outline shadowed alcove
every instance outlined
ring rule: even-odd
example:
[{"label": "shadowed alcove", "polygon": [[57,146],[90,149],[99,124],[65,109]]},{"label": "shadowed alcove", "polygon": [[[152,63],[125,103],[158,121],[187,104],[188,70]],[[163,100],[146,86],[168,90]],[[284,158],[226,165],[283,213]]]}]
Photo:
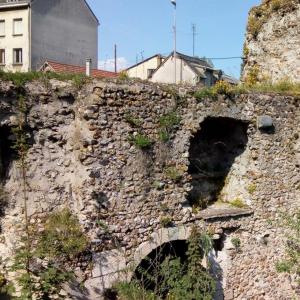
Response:
[{"label": "shadowed alcove", "polygon": [[189,156],[190,161],[189,172],[192,178],[192,189],[188,197],[189,203],[193,206],[204,208],[216,201],[225,183],[228,174],[236,158],[245,151],[248,140],[247,133],[248,123],[236,119],[221,117],[208,117],[201,124],[201,128],[192,139],[190,147]]}]

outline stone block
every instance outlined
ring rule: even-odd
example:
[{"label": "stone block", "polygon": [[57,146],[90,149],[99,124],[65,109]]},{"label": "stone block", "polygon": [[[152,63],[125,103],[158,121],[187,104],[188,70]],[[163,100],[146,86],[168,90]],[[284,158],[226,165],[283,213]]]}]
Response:
[{"label": "stone block", "polygon": [[264,116],[258,116],[257,119],[257,128],[261,130],[264,130],[273,128],[274,124],[273,126],[273,121],[271,117],[266,115],[262,115]]}]

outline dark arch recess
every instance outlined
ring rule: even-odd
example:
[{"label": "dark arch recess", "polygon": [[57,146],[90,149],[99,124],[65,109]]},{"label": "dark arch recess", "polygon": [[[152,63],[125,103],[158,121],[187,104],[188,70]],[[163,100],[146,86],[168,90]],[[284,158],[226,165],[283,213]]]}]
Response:
[{"label": "dark arch recess", "polygon": [[223,117],[208,117],[201,124],[201,128],[193,138],[192,137],[189,153],[190,166],[188,171],[192,178],[192,190],[188,197],[189,203],[193,206],[204,208],[216,201],[225,183],[226,178],[236,158],[242,154],[245,150],[248,142],[247,131],[248,127],[248,123],[235,119]]}]

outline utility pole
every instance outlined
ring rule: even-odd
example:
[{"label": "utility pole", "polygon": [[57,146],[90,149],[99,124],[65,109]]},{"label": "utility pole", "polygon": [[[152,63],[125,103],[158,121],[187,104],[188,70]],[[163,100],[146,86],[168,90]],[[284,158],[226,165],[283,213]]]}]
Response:
[{"label": "utility pole", "polygon": [[193,58],[195,55],[195,40],[196,30],[196,26],[193,22],[192,27],[193,41]]},{"label": "utility pole", "polygon": [[115,43],[114,48],[114,61],[115,73],[117,73],[117,46]]},{"label": "utility pole", "polygon": [[174,23],[173,27],[174,33],[174,57],[173,55],[174,61],[174,82],[176,85],[177,81],[177,71],[176,60],[177,48],[177,40],[176,19],[176,11],[177,5],[176,0],[171,0],[171,2],[174,6]]}]

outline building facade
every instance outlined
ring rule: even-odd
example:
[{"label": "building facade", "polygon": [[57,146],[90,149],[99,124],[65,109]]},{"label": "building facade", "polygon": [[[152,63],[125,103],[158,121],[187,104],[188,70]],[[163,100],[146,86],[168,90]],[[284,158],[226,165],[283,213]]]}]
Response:
[{"label": "building facade", "polygon": [[[211,61],[205,58],[193,57],[177,52],[175,57],[173,51],[168,57],[164,57],[158,54],[151,57],[127,69],[126,71],[129,77],[134,78],[138,78],[151,81],[156,83],[175,84],[185,84],[195,86],[213,86],[217,81],[222,80],[226,81],[231,84],[238,84],[238,80],[225,74],[222,70],[215,69],[215,68]],[[176,58],[176,78],[175,75],[175,60]]]},{"label": "building facade", "polygon": [[132,66],[126,70],[127,73],[130,78],[139,78],[143,80],[148,80],[156,70],[163,62],[165,58],[161,55],[160,54],[156,54],[156,55],[150,57]]},{"label": "building facade", "polygon": [[51,60],[75,65],[84,66],[87,58],[92,58],[92,67],[96,68],[98,59],[98,21],[85,0],[0,0],[0,67],[6,71],[20,71],[24,72],[34,70],[38,70],[46,60]]}]

